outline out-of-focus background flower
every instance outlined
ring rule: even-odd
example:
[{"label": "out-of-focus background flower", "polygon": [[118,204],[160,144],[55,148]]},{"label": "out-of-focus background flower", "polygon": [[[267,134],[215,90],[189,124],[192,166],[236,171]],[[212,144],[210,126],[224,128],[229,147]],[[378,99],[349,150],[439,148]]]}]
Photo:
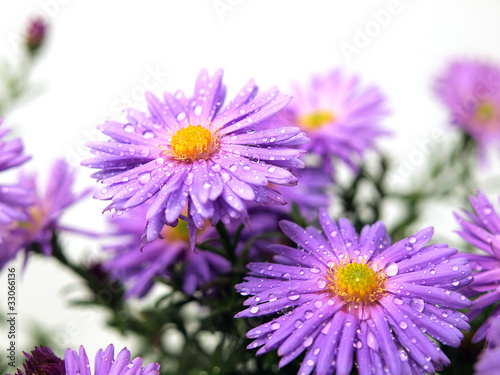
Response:
[{"label": "out-of-focus background flower", "polygon": [[[159,95],[165,90],[182,89],[190,94],[198,71],[205,66],[212,73],[219,67],[224,68],[230,99],[249,78],[254,78],[262,89],[277,85],[285,92],[290,91],[290,82],[306,83],[311,75],[325,73],[334,68],[361,75],[364,84],[377,84],[387,96],[391,114],[384,123],[395,135],[380,142],[382,149],[396,160],[391,181],[397,188],[411,186],[433,151],[458,134],[448,125],[449,113],[433,93],[432,83],[453,58],[478,58],[500,64],[500,46],[498,42],[500,5],[496,0],[485,0],[478,4],[467,0],[423,1],[402,0],[345,2],[284,0],[271,2],[262,0],[124,1],[27,0],[0,3],[0,57],[17,70],[20,53],[17,47],[24,36],[23,31],[32,17],[42,17],[49,25],[46,43],[35,52],[41,55],[29,78],[31,94],[8,112],[7,121],[16,136],[22,135],[26,152],[34,157],[25,167],[45,175],[54,158],[62,157],[75,167],[89,155],[85,142],[106,139],[95,127],[107,116],[120,121],[124,107],[146,108],[142,93],[147,90]],[[119,336],[104,325],[103,316],[98,308],[68,308],[65,300],[82,292],[75,278],[56,263],[42,257],[30,257],[27,273],[21,274],[22,256],[12,263],[18,271],[18,318],[19,348],[30,345],[30,332],[37,326],[55,333],[54,341],[63,349],[83,344],[91,353],[113,341],[116,347],[133,347],[133,341]],[[66,223],[78,222],[84,229],[104,230],[105,220],[100,213],[105,206],[103,202],[89,200],[71,210],[65,218]],[[67,235],[62,240],[71,259],[91,262],[99,257],[99,248],[90,241],[76,235]],[[436,235],[451,242],[459,240],[451,234],[456,227],[449,206],[436,205],[423,224],[439,226]],[[492,176],[500,170],[500,152],[490,149],[481,180],[483,192],[499,194]],[[76,190],[93,184],[88,170],[81,168]],[[0,274],[0,305],[6,301],[6,271]]]}]

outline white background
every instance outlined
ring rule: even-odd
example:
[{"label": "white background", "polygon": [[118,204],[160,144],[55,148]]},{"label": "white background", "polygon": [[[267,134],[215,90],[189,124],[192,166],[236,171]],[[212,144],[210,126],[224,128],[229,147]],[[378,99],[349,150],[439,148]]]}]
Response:
[{"label": "white background", "polygon": [[[156,93],[181,89],[191,92],[198,71],[205,66],[211,72],[223,67],[230,98],[249,78],[255,78],[262,89],[276,84],[285,91],[291,81],[306,82],[311,73],[320,73],[336,67],[361,75],[364,83],[378,84],[387,96],[392,113],[384,124],[396,133],[393,138],[382,143],[383,148],[401,162],[408,161],[412,152],[418,152],[417,140],[428,140],[433,129],[441,128],[452,138],[452,131],[446,125],[448,114],[431,92],[433,79],[452,58],[473,56],[499,63],[500,5],[497,0],[469,1],[464,0],[420,1],[264,1],[237,0],[157,1],[37,0],[11,1],[1,0],[0,5],[0,58],[14,64],[20,60],[14,45],[29,17],[40,14],[51,24],[48,40],[30,80],[40,92],[35,99],[19,106],[7,116],[7,121],[24,140],[26,149],[35,158],[24,168],[45,172],[53,158],[64,157],[75,166],[88,155],[83,143],[101,137],[94,127],[106,117],[121,119],[119,108],[129,99],[137,107],[144,106],[138,94],[147,86]],[[68,290],[82,291],[75,278],[50,259],[31,257],[21,278],[21,257],[10,264],[18,269],[19,349],[30,350],[29,331],[36,325],[57,333],[60,355],[67,345],[75,349],[82,343],[92,359],[96,350],[112,342],[119,347],[126,345],[134,352],[134,338],[122,338],[104,327],[102,313],[67,307]],[[66,221],[91,229],[103,229],[101,211],[106,204],[92,201],[79,206],[66,217]],[[66,249],[72,259],[84,261],[99,255],[96,247],[78,237],[65,238]],[[342,43],[354,44],[361,30],[371,34],[357,53],[347,58],[340,47]],[[0,307],[5,305],[6,269],[0,271]],[[81,170],[78,187],[92,185],[88,170]],[[451,213],[449,209],[441,213],[430,213],[430,219],[442,214],[451,223],[438,230],[452,230]],[[497,194],[500,189],[487,185],[487,191]],[[6,338],[3,333],[0,339],[2,354]],[[491,157],[498,160],[498,153],[493,151]],[[415,163],[416,179],[420,165]],[[441,221],[425,225],[441,225]]]}]

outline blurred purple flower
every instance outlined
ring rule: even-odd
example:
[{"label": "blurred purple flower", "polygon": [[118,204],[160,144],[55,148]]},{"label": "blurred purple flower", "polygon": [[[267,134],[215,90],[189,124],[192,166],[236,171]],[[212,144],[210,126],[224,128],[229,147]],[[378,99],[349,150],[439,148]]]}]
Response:
[{"label": "blurred purple flower", "polygon": [[292,91],[293,101],[281,112],[280,117],[289,125],[299,125],[312,141],[305,146],[308,152],[321,156],[323,164],[329,174],[333,169],[331,162],[332,157],[340,159],[352,168],[357,173],[359,165],[366,150],[375,147],[375,142],[378,137],[389,133],[381,127],[380,123],[384,116],[388,114],[384,96],[377,87],[373,86],[365,88],[359,84],[359,76],[347,76],[339,70],[334,70],[327,74],[312,77],[310,85],[306,87],[294,86]]},{"label": "blurred purple flower", "polygon": [[[34,199],[30,191],[18,185],[10,185],[0,184],[0,226],[8,224],[15,220],[22,220],[26,218],[20,207],[25,207],[33,203]],[[10,128],[2,127],[3,119],[0,117],[0,171],[4,171],[20,165],[30,159],[30,156],[25,155],[23,145],[21,139],[4,140],[4,137],[10,132]],[[3,241],[0,238],[0,243]]]},{"label": "blurred purple flower", "polygon": [[474,367],[475,372],[473,373],[476,375],[498,375],[500,367],[500,319],[496,318],[491,322],[491,326],[487,335],[488,346],[480,355],[478,360]]},{"label": "blurred purple flower", "polygon": [[[113,240],[113,244],[105,246],[105,250],[112,253],[113,257],[104,264],[104,268],[116,278],[122,281],[126,288],[126,298],[134,296],[141,298],[153,288],[155,277],[168,278],[176,265],[182,264],[184,268],[182,273],[183,281],[183,289],[186,294],[193,294],[201,286],[209,282],[219,275],[229,271],[231,266],[228,261],[221,256],[211,252],[195,248],[194,253],[190,248],[188,229],[185,222],[181,222],[174,228],[165,226],[161,233],[162,237],[146,244],[140,252],[142,234],[147,221],[146,216],[148,205],[144,204],[133,211],[110,219],[110,223],[114,226],[113,236],[119,237]],[[198,239],[218,238],[217,232],[211,227],[206,229],[198,235]]]},{"label": "blurred purple flower", "polygon": [[[472,301],[472,307],[468,314],[471,319],[475,318],[488,306],[498,303],[500,299],[500,218],[484,194],[480,190],[476,197],[470,196],[469,198],[473,211],[464,211],[464,218],[455,213],[456,219],[462,228],[457,232],[461,237],[484,253],[480,254],[464,253],[460,255],[467,258],[473,270],[473,281],[464,291],[468,297],[480,295],[477,299]],[[490,316],[476,332],[472,340],[473,343],[479,342],[486,337],[492,321],[500,317],[500,304],[497,304]]]},{"label": "blurred purple flower", "polygon": [[273,245],[269,248],[275,253],[274,263],[249,263],[250,272],[244,283],[235,286],[242,295],[252,295],[244,303],[248,308],[235,317],[254,317],[271,314],[281,314],[271,321],[249,330],[247,336],[256,340],[247,348],[261,347],[256,354],[261,354],[277,349],[281,359],[279,366],[284,366],[305,351],[305,355],[299,373],[330,374],[347,374],[351,372],[355,353],[359,374],[435,373],[451,363],[440,349],[426,334],[446,345],[458,347],[463,336],[459,329],[469,329],[466,316],[454,309],[470,307],[470,300],[456,292],[458,285],[450,281],[455,277],[462,285],[467,285],[471,271],[466,258],[448,259],[458,251],[443,244],[425,246],[433,235],[433,228],[428,228],[392,245],[383,224],[379,222],[364,227],[359,238],[349,220],[341,219],[338,225],[329,217],[325,209],[321,209],[319,215],[323,233],[312,227],[305,229],[289,221],[282,221],[280,225],[284,233],[298,245],[297,249],[282,245]]},{"label": "blurred purple flower", "polygon": [[500,141],[500,68],[488,63],[470,60],[458,60],[448,65],[446,69],[437,79],[435,85],[435,91],[438,96],[450,110],[453,125],[457,126],[476,140],[480,147],[480,151],[484,152],[483,148],[486,144]]},{"label": "blurred purple flower", "polygon": [[42,45],[44,41],[46,35],[47,29],[47,24],[45,20],[40,17],[36,17],[38,18],[33,18],[30,22],[28,26],[26,38],[26,45],[29,51],[32,53],[36,52]]},{"label": "blurred purple flower", "polygon": [[63,160],[57,160],[52,167],[45,191],[42,191],[35,175],[21,175],[19,186],[36,194],[34,204],[23,208],[25,219],[0,227],[0,233],[3,240],[0,253],[0,270],[9,261],[15,257],[20,250],[29,251],[30,246],[37,245],[45,255],[50,256],[52,252],[52,235],[54,231],[66,230],[80,232],[79,230],[60,225],[59,221],[65,209],[80,200],[83,196],[89,194],[88,190],[76,195],[71,191],[74,179],[74,172]]},{"label": "blurred purple flower", "polygon": [[50,348],[44,346],[40,346],[31,351],[31,354],[23,352],[26,357],[26,359],[23,365],[23,370],[18,368],[16,375],[65,375],[65,368],[64,361],[55,355]]},{"label": "blurred purple flower", "polygon": [[220,220],[226,224],[232,221],[239,221],[250,227],[250,220],[247,213],[247,201],[256,202],[260,204],[286,204],[281,195],[268,187],[269,183],[281,185],[296,185],[297,179],[288,169],[304,167],[299,158],[305,151],[289,148],[307,142],[308,138],[296,127],[281,127],[273,129],[261,129],[259,125],[284,107],[291,100],[274,88],[259,94],[253,80],[246,84],[233,101],[222,110],[226,90],[222,82],[222,69],[210,77],[205,69],[198,76],[193,97],[188,99],[180,90],[175,95],[165,92],[163,101],[146,92],[149,113],[129,109],[126,123],[106,121],[99,129],[112,138],[109,142],[92,142],[88,144],[96,156],[84,161],[81,165],[102,169],[92,175],[106,185],[95,193],[94,198],[112,201],[106,210],[127,210],[135,207],[150,199],[152,203],[147,214],[148,223],[144,237],[150,242],[159,235],[164,224],[176,226],[178,218],[186,219],[181,213],[187,205],[187,217],[192,246],[194,246],[197,229],[204,229],[204,220],[210,220],[213,226]]}]

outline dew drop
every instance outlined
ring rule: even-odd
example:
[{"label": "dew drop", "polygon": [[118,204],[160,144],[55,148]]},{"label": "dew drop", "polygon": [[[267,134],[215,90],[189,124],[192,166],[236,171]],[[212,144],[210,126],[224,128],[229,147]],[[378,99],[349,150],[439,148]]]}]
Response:
[{"label": "dew drop", "polygon": [[255,314],[259,311],[259,307],[257,306],[252,306],[250,309],[250,313]]},{"label": "dew drop", "polygon": [[275,322],[273,323],[272,323],[270,327],[272,331],[273,330],[276,330],[280,328],[280,324],[279,322]]},{"label": "dew drop", "polygon": [[303,324],[303,320],[299,319],[297,319],[294,323],[294,327],[297,329],[301,327]]},{"label": "dew drop", "polygon": [[146,139],[150,139],[155,137],[155,134],[151,131],[147,130],[143,132],[143,138]]},{"label": "dew drop", "polygon": [[164,162],[165,160],[163,158],[159,157],[157,158],[156,158],[155,162],[157,165],[161,165],[165,163]]},{"label": "dew drop", "polygon": [[398,274],[398,265],[394,262],[390,262],[385,265],[384,270],[388,277],[394,276]]},{"label": "dew drop", "polygon": [[399,324],[400,328],[404,330],[405,329],[408,327],[407,323],[405,321],[401,321]]},{"label": "dew drop", "polygon": [[149,172],[144,172],[138,175],[138,180],[141,185],[145,185],[146,184],[150,181],[151,177],[151,173]]},{"label": "dew drop", "polygon": [[324,289],[326,287],[327,283],[325,279],[321,278],[319,279],[318,279],[316,284],[319,289]]},{"label": "dew drop", "polygon": [[316,300],[313,305],[314,305],[314,307],[319,309],[320,308],[322,307],[323,303],[321,300]]},{"label": "dew drop", "polygon": [[303,346],[306,348],[310,346],[311,346],[311,345],[313,341],[313,337],[308,337],[308,339],[307,337],[303,343]]},{"label": "dew drop", "polygon": [[202,111],[202,107],[201,105],[197,105],[194,109],[193,113],[194,113],[195,116],[200,116],[200,115]]},{"label": "dew drop", "polygon": [[134,132],[135,128],[132,124],[126,124],[124,127],[124,131],[128,133],[130,133]]},{"label": "dew drop", "polygon": [[459,269],[460,268],[456,265],[452,266],[452,268],[453,271],[458,271]]},{"label": "dew drop", "polygon": [[425,302],[420,298],[412,298],[410,302],[410,307],[419,312],[421,312],[423,311],[425,306]]},{"label": "dew drop", "polygon": [[268,295],[268,300],[271,302],[273,302],[277,300],[278,298],[276,294],[271,293],[271,294]]}]

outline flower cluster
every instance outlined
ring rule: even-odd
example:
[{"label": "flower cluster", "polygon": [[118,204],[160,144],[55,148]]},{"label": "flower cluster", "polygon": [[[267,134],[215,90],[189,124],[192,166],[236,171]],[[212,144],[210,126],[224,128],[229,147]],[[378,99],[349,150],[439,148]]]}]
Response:
[{"label": "flower cluster", "polygon": [[[260,92],[252,79],[226,104],[221,69],[210,75],[205,69],[199,73],[192,96],[166,92],[160,97],[145,93],[146,111],[129,108],[123,121],[107,120],[98,127],[109,139],[87,143],[93,156],[81,164],[98,170],[91,175],[102,184],[93,195],[97,199],[110,201],[104,211],[113,212],[108,218],[110,229],[101,247],[107,258],[98,261],[96,268],[72,263],[57,244],[60,231],[88,232],[61,224],[62,213],[89,193],[73,193],[75,173],[62,159],[54,163],[44,189],[36,175],[22,173],[15,185],[0,185],[0,270],[20,252],[35,251],[56,258],[84,278],[92,296],[87,302],[112,310],[109,324],[125,333],[143,334],[146,353],[173,360],[180,373],[200,373],[213,364],[213,373],[267,372],[269,365],[246,353],[237,334],[245,331],[257,356],[277,350],[280,368],[295,362],[299,374],[349,374],[355,369],[360,375],[435,374],[451,363],[441,346],[459,347],[471,320],[488,314],[472,341],[486,340],[488,346],[474,367],[477,374],[492,374],[498,367],[500,316],[500,217],[482,192],[469,198],[473,209],[455,216],[461,228],[457,233],[479,251],[465,254],[445,243],[431,244],[434,227],[413,231],[424,189],[403,193],[386,191],[386,158],[380,157],[379,171],[371,175],[363,163],[367,151],[375,149],[378,138],[390,134],[381,124],[388,111],[385,97],[376,86],[362,87],[357,76],[347,76],[339,70],[313,77],[309,86],[292,88],[293,99],[274,88]],[[500,98],[495,88],[500,69],[481,62],[456,62],[437,81],[436,92],[451,109],[454,123],[481,145],[500,136]],[[159,363],[145,365],[125,348],[115,357],[112,344],[97,353],[93,373],[83,345],[77,351],[67,349],[63,360],[46,346],[35,347],[16,375],[159,375]],[[0,173],[28,161],[20,139],[9,140],[0,118]],[[384,201],[402,196],[410,211],[393,230],[382,223]],[[151,309],[144,300],[130,308],[139,298],[155,296],[150,293],[158,280],[170,285]],[[165,344],[164,336],[170,328],[182,334],[181,355]],[[200,339],[207,332],[214,333],[217,348],[212,353]],[[33,23],[32,42],[44,37],[44,25]],[[327,211],[334,206],[346,209],[337,221]],[[337,174],[338,161],[354,173]],[[110,288],[117,279],[126,290]],[[195,308],[196,322],[191,321],[191,306]],[[216,360],[229,368],[221,370]]]},{"label": "flower cluster", "polygon": [[455,309],[470,307],[470,301],[455,290],[470,283],[471,270],[465,258],[448,259],[458,251],[443,244],[427,245],[433,234],[433,228],[427,228],[392,245],[383,224],[378,222],[371,226],[365,226],[358,237],[350,222],[342,218],[337,225],[323,209],[319,215],[323,233],[312,227],[304,229],[292,222],[282,221],[281,227],[285,234],[297,244],[298,248],[275,244],[270,248],[275,254],[274,263],[254,263],[248,265],[250,272],[245,282],[236,286],[241,295],[250,296],[244,303],[249,307],[236,317],[253,317],[286,312],[271,321],[249,330],[247,336],[256,340],[248,348],[261,347],[257,353],[261,354],[276,349],[281,357],[280,368],[306,351],[299,373],[331,374],[335,372],[342,374],[350,373],[355,355],[359,374],[384,373],[384,367],[392,374],[434,372],[442,369],[449,361],[429,335],[446,345],[458,347],[463,336],[459,329],[469,329],[466,316]]},{"label": "flower cluster", "polygon": [[[298,181],[289,169],[301,168],[304,164],[297,158],[305,152],[289,147],[304,144],[309,139],[297,127],[283,127],[272,129],[260,129],[259,125],[284,107],[292,98],[281,94],[275,87],[259,94],[255,82],[249,81],[232,101],[223,109],[223,104],[226,91],[220,69],[211,78],[205,69],[198,76],[192,98],[186,98],[180,90],[175,94],[165,93],[163,101],[151,94],[146,94],[149,113],[129,109],[126,122],[106,121],[99,129],[112,138],[107,142],[92,142],[88,144],[96,156],[81,163],[87,166],[100,169],[94,176],[106,185],[95,193],[95,198],[112,201],[107,208],[119,211],[131,209],[151,199],[147,217],[148,221],[144,236],[149,242],[158,237],[164,224],[175,226],[180,218],[187,218],[192,244],[194,244],[197,230],[205,228],[205,220],[210,220],[213,225],[221,220],[227,224],[235,220],[251,225],[247,212],[247,202],[251,201],[266,205],[287,203],[278,192],[270,188],[268,184],[293,185]],[[187,209],[186,216],[181,213]]]}]

